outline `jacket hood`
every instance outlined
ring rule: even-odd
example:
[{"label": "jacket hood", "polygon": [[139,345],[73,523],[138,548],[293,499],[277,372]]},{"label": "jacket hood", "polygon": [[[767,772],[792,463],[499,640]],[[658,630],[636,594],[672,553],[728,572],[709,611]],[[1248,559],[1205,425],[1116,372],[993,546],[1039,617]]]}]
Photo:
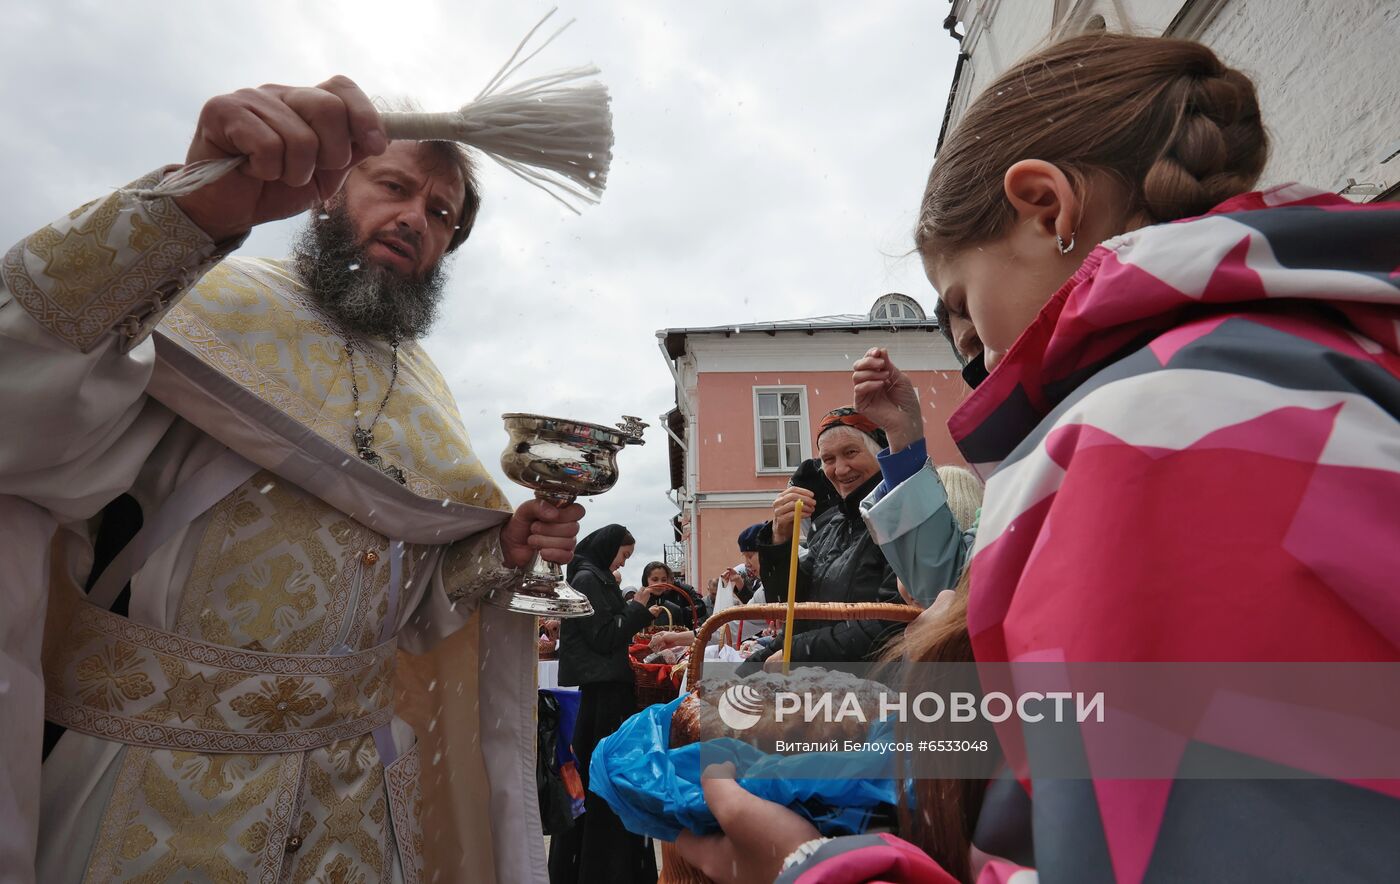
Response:
[{"label": "jacket hood", "polygon": [[949,430],[968,461],[985,479],[1052,409],[1084,381],[1129,353],[1149,345],[1164,362],[1184,342],[1171,342],[1169,331],[1193,318],[1277,309],[1309,303],[1330,308],[1368,340],[1359,343],[1400,375],[1400,206],[1393,204],[1356,205],[1336,195],[1293,184],[1235,197],[1197,218],[1139,229],[1102,243],[1052,297],[998,365],[948,421]]}]

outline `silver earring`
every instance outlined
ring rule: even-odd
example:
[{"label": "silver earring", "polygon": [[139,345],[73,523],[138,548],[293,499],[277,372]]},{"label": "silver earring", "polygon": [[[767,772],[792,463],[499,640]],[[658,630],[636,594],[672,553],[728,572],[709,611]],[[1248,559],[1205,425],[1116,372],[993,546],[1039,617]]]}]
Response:
[{"label": "silver earring", "polygon": [[1055,238],[1058,251],[1060,255],[1065,256],[1075,248],[1075,233],[1071,232],[1070,242],[1066,245],[1059,234],[1056,234]]}]

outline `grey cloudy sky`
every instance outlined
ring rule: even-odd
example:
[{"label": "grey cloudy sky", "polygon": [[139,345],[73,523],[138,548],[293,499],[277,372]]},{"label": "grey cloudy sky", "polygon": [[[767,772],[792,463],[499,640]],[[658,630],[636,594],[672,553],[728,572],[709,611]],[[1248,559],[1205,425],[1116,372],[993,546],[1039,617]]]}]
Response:
[{"label": "grey cloudy sky", "polygon": [[[655,330],[864,311],[879,293],[903,290],[931,307],[932,295],[916,261],[904,256],[947,97],[957,47],[939,27],[947,5],[927,0],[688,2],[564,1],[554,19],[578,22],[530,65],[536,74],[593,61],[612,92],[616,134],[614,160],[604,201],[578,218],[490,163],[485,166],[486,197],[477,229],[455,260],[445,311],[426,345],[453,387],[476,448],[498,477],[502,411],[535,411],[611,424],[624,412],[651,421],[647,446],[623,453],[619,486],[591,502],[585,530],[613,521],[628,525],[640,541],[627,581],[670,540],[665,439],[656,417],[673,405],[672,383],[656,345]],[[475,94],[551,2],[392,2],[17,2],[6,0],[0,39],[0,186],[9,207],[0,218],[0,249],[69,209],[164,163],[181,161],[202,102],[213,95],[268,82],[310,85],[343,72],[373,95],[414,96],[426,110],[451,110]],[[283,255],[300,219],[260,227],[243,250],[248,254]]]}]

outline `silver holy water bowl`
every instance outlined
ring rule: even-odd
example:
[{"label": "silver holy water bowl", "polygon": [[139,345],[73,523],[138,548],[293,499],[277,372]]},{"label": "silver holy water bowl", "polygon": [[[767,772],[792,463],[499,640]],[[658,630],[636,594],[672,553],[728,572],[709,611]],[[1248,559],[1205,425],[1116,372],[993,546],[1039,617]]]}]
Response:
[{"label": "silver holy water bowl", "polygon": [[[502,416],[511,440],[500,458],[503,471],[512,481],[536,491],[536,497],[561,507],[573,502],[577,497],[601,494],[614,487],[619,475],[615,455],[627,446],[645,444],[641,434],[648,425],[636,417],[624,416],[624,421],[611,428],[586,422],[525,413],[509,413]],[[543,617],[564,618],[589,616],[594,610],[584,595],[568,586],[558,565],[542,561],[537,554],[531,567],[513,572],[502,587],[492,591],[487,601],[510,610]]]}]

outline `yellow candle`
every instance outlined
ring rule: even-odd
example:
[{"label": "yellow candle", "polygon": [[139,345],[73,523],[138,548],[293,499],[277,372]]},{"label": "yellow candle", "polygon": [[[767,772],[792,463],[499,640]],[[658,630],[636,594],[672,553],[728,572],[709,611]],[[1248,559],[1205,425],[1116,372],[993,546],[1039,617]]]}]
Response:
[{"label": "yellow candle", "polygon": [[795,502],[790,557],[790,569],[788,585],[782,668],[783,674],[787,675],[790,667],[795,613],[799,542],[803,503],[800,499]]}]

